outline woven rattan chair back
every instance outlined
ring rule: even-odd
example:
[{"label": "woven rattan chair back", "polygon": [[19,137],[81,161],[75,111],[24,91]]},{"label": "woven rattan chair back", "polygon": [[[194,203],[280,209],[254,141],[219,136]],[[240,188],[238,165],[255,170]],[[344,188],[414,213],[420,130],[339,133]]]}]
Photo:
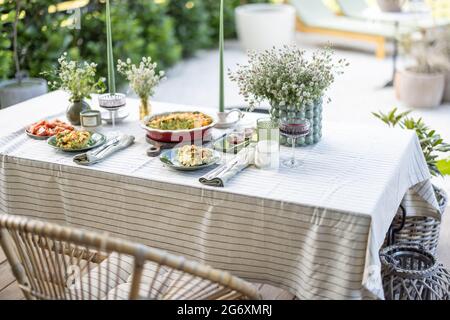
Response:
[{"label": "woven rattan chair back", "polygon": [[0,239],[2,247],[20,287],[27,299],[60,300],[134,299],[183,300],[205,299],[210,300],[259,299],[260,297],[255,287],[248,283],[225,272],[153,248],[100,234],[10,215],[0,215]]}]

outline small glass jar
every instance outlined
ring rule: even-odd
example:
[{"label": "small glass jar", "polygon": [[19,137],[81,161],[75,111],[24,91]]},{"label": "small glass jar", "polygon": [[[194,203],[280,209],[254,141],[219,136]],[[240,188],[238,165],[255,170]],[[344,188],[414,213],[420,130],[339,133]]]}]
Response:
[{"label": "small glass jar", "polygon": [[94,130],[101,126],[102,121],[101,116],[101,112],[97,110],[88,110],[80,113],[80,117],[81,125],[84,129],[89,130]]}]

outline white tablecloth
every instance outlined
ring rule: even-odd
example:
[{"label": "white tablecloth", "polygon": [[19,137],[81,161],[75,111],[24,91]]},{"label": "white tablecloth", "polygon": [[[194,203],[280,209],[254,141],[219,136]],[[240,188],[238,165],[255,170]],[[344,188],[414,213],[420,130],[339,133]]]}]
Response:
[{"label": "white tablecloth", "polygon": [[[52,149],[45,142],[30,139],[23,132],[24,126],[45,117],[63,117],[67,96],[59,91],[0,112],[0,212],[29,216],[109,233],[171,251],[231,272],[248,280],[272,284],[287,289],[302,299],[355,299],[371,296],[383,297],[378,253],[389,227],[404,196],[408,194],[406,205],[411,212],[439,217],[427,167],[417,137],[410,131],[364,127],[351,123],[324,122],[324,139],[315,146],[299,149],[296,155],[304,161],[299,169],[280,169],[277,173],[249,168],[236,177],[224,188],[205,187],[197,179],[206,172],[180,172],[169,170],[156,158],[147,158],[145,136],[137,121],[137,101],[130,100],[128,108],[133,115],[115,129],[137,136],[135,145],[103,162],[88,168],[76,166],[72,161],[72,155]],[[192,108],[153,102],[154,113]],[[289,156],[289,149],[282,147],[282,155]],[[112,129],[104,126],[103,131],[107,133]]]}]

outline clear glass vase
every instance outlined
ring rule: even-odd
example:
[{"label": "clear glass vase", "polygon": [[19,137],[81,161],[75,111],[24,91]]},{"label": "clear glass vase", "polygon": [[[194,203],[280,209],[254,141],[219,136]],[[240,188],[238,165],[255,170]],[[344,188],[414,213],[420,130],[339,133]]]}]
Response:
[{"label": "clear glass vase", "polygon": [[140,120],[142,120],[147,116],[151,114],[151,105],[148,98],[141,98],[140,101],[139,112],[140,116]]}]

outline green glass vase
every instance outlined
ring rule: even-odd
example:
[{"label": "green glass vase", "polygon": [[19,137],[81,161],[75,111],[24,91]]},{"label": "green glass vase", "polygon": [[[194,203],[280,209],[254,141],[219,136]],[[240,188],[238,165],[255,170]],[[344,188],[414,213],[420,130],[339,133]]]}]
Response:
[{"label": "green glass vase", "polygon": [[[321,140],[322,136],[322,120],[323,100],[319,99],[313,103],[302,107],[294,106],[280,106],[278,103],[272,102],[270,111],[272,119],[277,120],[283,117],[298,118],[306,119],[310,121],[311,125],[311,129],[310,133],[306,137],[298,138],[296,142],[296,146],[304,146],[313,145],[317,143]],[[292,146],[292,141],[288,138],[281,136],[280,139],[280,144],[288,146]]]}]

